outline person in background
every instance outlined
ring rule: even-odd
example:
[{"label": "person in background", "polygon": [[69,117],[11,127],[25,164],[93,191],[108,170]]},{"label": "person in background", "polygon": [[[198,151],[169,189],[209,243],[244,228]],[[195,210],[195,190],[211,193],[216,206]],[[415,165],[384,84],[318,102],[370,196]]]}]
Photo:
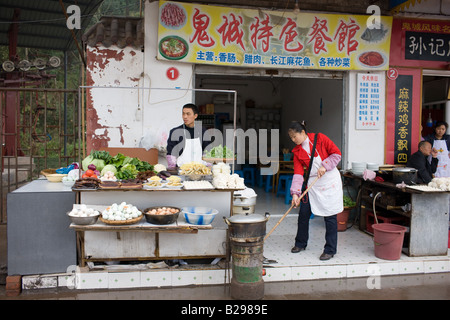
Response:
[{"label": "person in background", "polygon": [[[417,177],[417,183],[423,183],[428,184],[433,178],[433,173],[435,173],[437,169],[439,161],[437,157],[438,153],[436,149],[432,147],[430,142],[426,141],[420,141],[418,146],[419,150],[410,157],[407,162],[407,167],[411,167],[418,170]],[[431,157],[431,163],[427,160],[430,155]]]},{"label": "person in background", "polygon": [[[444,121],[438,121],[435,126],[433,133],[425,137],[425,141],[430,142],[432,147],[438,151],[437,158],[439,161],[437,169],[435,173],[435,177],[450,177],[450,160],[449,156],[450,144],[450,135],[446,134],[448,128],[448,124]],[[431,159],[429,156],[428,160],[431,164]]]},{"label": "person in background", "polygon": [[[307,133],[305,123],[294,121],[290,126],[288,130],[289,137],[296,145],[292,150],[294,158],[294,174],[290,192],[293,198],[292,203],[296,208],[300,205],[297,234],[295,240],[295,244],[291,251],[292,253],[296,253],[306,249],[309,236],[309,223],[312,211],[315,216],[324,216],[326,230],[325,237],[326,244],[319,260],[328,260],[336,254],[337,250],[337,214],[343,211],[343,195],[341,175],[336,167],[341,159],[341,153],[337,146],[324,134],[315,133]],[[304,181],[304,167],[309,168],[313,146],[313,141],[317,134],[316,148],[313,157],[313,162],[308,181]],[[304,197],[300,200],[301,193],[318,177],[320,177]]]},{"label": "person in background", "polygon": [[[439,162],[437,168],[435,175],[437,177],[450,177],[450,135],[446,134],[448,127],[448,123],[444,121],[440,121],[435,124],[434,134],[431,134],[426,137],[425,136],[425,140],[430,142],[435,149],[436,149],[438,153],[437,158]],[[450,229],[450,214],[449,216],[449,231]],[[450,195],[449,197],[449,211],[450,209]],[[432,161],[429,156],[427,160]]]},{"label": "person in background", "polygon": [[167,142],[167,154],[166,158],[168,163],[168,169],[173,169],[177,166],[194,161],[202,163],[202,159],[203,151],[210,142],[203,139],[205,130],[201,125],[199,126],[196,120],[199,114],[198,107],[194,104],[185,104],[182,109],[182,114],[183,124],[170,130],[169,136]]}]

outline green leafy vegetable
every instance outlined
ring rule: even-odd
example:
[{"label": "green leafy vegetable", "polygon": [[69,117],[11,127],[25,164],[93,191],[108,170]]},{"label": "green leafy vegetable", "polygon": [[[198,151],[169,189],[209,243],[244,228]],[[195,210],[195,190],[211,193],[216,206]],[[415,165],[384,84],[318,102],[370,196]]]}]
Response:
[{"label": "green leafy vegetable", "polygon": [[356,204],[356,202],[352,200],[349,196],[345,195],[343,197],[343,203],[344,207],[354,207]]},{"label": "green leafy vegetable", "polygon": [[232,159],[234,158],[234,154],[232,150],[226,146],[219,145],[219,146],[214,147],[209,150],[204,152],[204,157],[207,158],[221,158]]},{"label": "green leafy vegetable", "polygon": [[110,164],[109,164],[105,166],[101,172],[101,176],[102,176],[108,171],[113,172],[115,176],[117,174],[117,170],[115,166],[116,165]]},{"label": "green leafy vegetable", "polygon": [[105,161],[103,160],[94,158],[92,154],[83,159],[82,164],[82,168],[84,171],[88,170],[88,166],[91,164],[93,164],[95,165],[97,170],[101,171],[105,165]]},{"label": "green leafy vegetable", "polygon": [[117,168],[121,167],[123,164],[124,159],[126,158],[123,154],[119,153],[116,156],[112,157],[112,158],[109,163],[109,164],[113,164]]},{"label": "green leafy vegetable", "polygon": [[136,178],[138,172],[154,170],[154,166],[147,162],[141,160],[137,158],[126,156],[120,153],[112,157],[109,152],[105,151],[100,151],[92,150],[90,155],[85,158],[82,162],[82,167],[85,172],[88,168],[88,164],[94,164],[99,172],[100,171],[102,176],[107,171],[111,171],[115,173],[116,177],[119,179],[131,179]]}]

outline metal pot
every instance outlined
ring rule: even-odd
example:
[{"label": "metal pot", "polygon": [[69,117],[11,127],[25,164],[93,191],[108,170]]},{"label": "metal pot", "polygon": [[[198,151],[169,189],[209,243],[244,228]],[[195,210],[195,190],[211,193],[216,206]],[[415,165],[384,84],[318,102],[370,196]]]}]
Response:
[{"label": "metal pot", "polygon": [[235,194],[233,198],[234,198],[233,205],[236,206],[252,206],[256,204],[256,200],[257,196],[256,195],[251,197],[243,197],[239,194]]},{"label": "metal pot", "polygon": [[253,214],[255,211],[255,205],[249,206],[235,206],[237,205],[233,206],[233,214]]},{"label": "metal pot", "polygon": [[270,216],[269,212],[264,215],[256,214],[234,215],[229,218],[224,217],[225,222],[228,224],[229,228],[230,237],[233,241],[244,242],[248,242],[257,241],[265,236],[266,232],[266,223]]},{"label": "metal pot", "polygon": [[417,182],[417,174],[418,170],[414,168],[406,167],[399,167],[393,169],[393,182],[396,183],[401,183],[402,181],[406,184],[416,184]]}]

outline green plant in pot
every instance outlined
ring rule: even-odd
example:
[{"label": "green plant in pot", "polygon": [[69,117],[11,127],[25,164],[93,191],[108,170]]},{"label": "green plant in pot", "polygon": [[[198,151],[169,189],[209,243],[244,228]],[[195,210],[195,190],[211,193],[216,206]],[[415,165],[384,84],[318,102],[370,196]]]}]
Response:
[{"label": "green plant in pot", "polygon": [[356,202],[352,200],[349,196],[345,195],[343,197],[343,202],[344,210],[340,213],[337,216],[338,227],[338,231],[346,231],[347,227],[347,223],[350,212],[356,205]]},{"label": "green plant in pot", "polygon": [[356,202],[351,199],[348,195],[344,195],[343,197],[343,201],[344,209],[351,209],[355,207],[356,206]]}]

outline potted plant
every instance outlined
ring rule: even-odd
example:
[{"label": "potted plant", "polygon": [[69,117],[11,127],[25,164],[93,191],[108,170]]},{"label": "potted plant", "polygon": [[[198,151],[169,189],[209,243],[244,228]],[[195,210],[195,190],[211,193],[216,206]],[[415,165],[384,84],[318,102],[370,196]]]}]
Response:
[{"label": "potted plant", "polygon": [[356,202],[352,200],[349,196],[345,195],[343,196],[343,200],[344,210],[340,213],[338,213],[337,218],[338,227],[338,231],[346,231],[347,227],[347,223],[351,210],[356,206]]}]

